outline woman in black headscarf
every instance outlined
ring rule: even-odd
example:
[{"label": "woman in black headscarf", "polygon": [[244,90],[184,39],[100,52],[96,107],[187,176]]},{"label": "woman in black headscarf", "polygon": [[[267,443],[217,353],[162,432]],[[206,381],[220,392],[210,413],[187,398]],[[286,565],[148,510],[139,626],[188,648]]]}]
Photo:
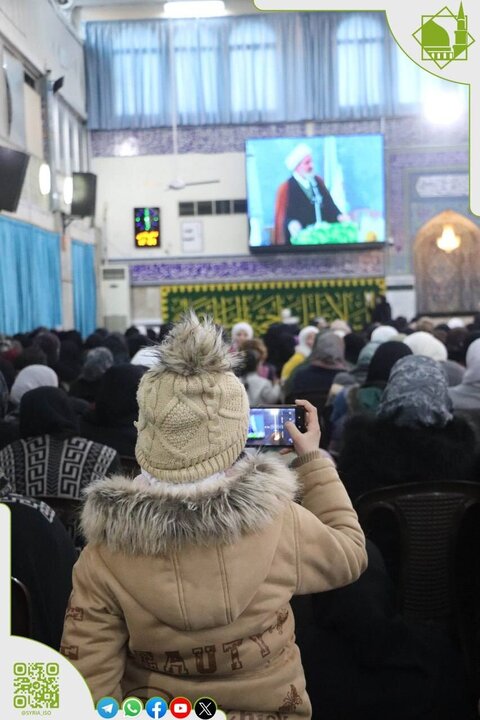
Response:
[{"label": "woman in black headscarf", "polygon": [[124,336],[120,332],[115,332],[110,334],[103,340],[102,345],[110,350],[113,356],[115,365],[126,363],[130,362],[130,356],[127,342]]},{"label": "woman in black headscarf", "polygon": [[371,415],[375,414],[377,408],[380,402],[392,369],[396,362],[401,358],[412,354],[411,349],[402,342],[388,341],[378,346],[368,366],[365,383],[348,386],[336,396],[330,417],[331,437],[330,451],[336,452],[340,450],[345,423],[349,417],[358,413]]},{"label": "woman in black headscarf", "polygon": [[143,366],[127,364],[120,364],[112,367],[106,371],[100,381],[95,404],[95,409],[86,415],[81,421],[82,433],[88,438],[107,444],[116,449],[121,456],[134,458],[137,433],[134,423],[138,417],[138,407],[136,395],[140,380],[147,369]]},{"label": "woman in black headscarf", "polygon": [[295,351],[295,338],[291,333],[286,331],[286,325],[279,323],[273,323],[262,338],[267,348],[269,361],[275,368],[277,376],[280,376],[283,366],[291,357]]},{"label": "woman in black headscarf", "polygon": [[456,480],[475,480],[475,434],[465,420],[453,417],[446,377],[439,363],[424,356],[414,355],[401,358],[395,363],[375,416],[359,415],[352,417],[345,425],[343,445],[338,462],[339,473],[353,501],[366,491],[388,486],[419,481]]},{"label": "woman in black headscarf", "polygon": [[82,489],[94,480],[102,479],[121,468],[116,450],[80,436],[78,418],[67,394],[61,389],[53,387],[39,387],[24,394],[20,403],[20,439],[8,445],[0,451],[0,466],[14,491],[28,496],[59,497],[81,499]]},{"label": "woman in black headscarf", "polygon": [[77,379],[81,371],[82,365],[82,351],[76,340],[61,340],[60,346],[59,359],[55,366],[51,366],[55,369],[59,378],[60,382],[68,387],[73,381]]},{"label": "woman in black headscarf", "polygon": [[344,339],[345,349],[345,358],[347,365],[353,368],[356,366],[361,350],[366,346],[366,342],[363,336],[359,333],[352,332],[345,335]]}]

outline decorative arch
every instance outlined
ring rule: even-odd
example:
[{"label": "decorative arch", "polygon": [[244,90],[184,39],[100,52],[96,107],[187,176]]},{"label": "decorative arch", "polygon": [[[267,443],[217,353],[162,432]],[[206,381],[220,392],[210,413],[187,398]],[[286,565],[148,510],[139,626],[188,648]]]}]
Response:
[{"label": "decorative arch", "polygon": [[[438,313],[450,314],[462,312],[466,313],[477,312],[480,308],[480,228],[467,218],[451,210],[447,210],[437,215],[422,226],[415,239],[413,248],[417,297],[417,310],[419,314]],[[452,225],[461,242],[460,247],[449,254],[437,247],[437,239],[441,236],[445,225]]]}]

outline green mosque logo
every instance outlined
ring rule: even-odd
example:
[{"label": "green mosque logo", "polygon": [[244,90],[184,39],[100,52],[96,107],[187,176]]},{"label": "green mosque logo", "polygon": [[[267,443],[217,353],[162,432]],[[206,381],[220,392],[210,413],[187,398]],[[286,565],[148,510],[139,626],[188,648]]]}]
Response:
[{"label": "green mosque logo", "polygon": [[468,31],[468,17],[465,13],[461,2],[457,16],[446,6],[435,15],[428,15],[422,16],[422,25],[413,35],[422,48],[422,60],[432,61],[441,69],[445,68],[450,62],[457,60],[468,60],[468,48],[476,41]]}]

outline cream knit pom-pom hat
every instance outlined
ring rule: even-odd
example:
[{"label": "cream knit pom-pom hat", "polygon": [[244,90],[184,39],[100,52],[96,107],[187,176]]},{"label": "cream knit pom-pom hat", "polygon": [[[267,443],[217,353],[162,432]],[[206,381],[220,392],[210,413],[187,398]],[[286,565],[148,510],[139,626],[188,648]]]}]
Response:
[{"label": "cream knit pom-pom hat", "polygon": [[201,321],[193,312],[189,312],[174,327],[163,343],[158,348],[158,363],[142,377],[137,395],[139,411],[136,457],[141,467],[157,479],[173,483],[187,483],[202,479],[229,468],[241,454],[246,442],[249,419],[249,404],[244,386],[231,371],[236,357],[230,354],[220,331],[208,317]]}]

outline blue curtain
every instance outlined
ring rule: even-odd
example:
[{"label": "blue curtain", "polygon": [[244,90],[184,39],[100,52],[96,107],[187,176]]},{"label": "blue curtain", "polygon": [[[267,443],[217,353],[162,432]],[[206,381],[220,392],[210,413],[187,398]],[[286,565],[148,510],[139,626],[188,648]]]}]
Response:
[{"label": "blue curtain", "polygon": [[91,129],[131,129],[169,126],[172,120],[172,83],[174,87],[179,123],[185,125],[290,122],[313,120],[353,119],[412,113],[418,110],[426,85],[439,82],[454,94],[465,90],[431,76],[409,60],[397,46],[389,30],[383,12],[305,12],[194,19],[98,22],[86,24],[86,53],[89,123]]},{"label": "blue curtain", "polygon": [[10,334],[29,331],[38,326],[45,326],[51,329],[62,324],[60,241],[58,234],[49,232],[29,224],[0,217],[0,332]]},{"label": "blue curtain", "polygon": [[74,302],[74,324],[76,329],[85,337],[92,333],[96,326],[96,283],[95,260],[95,246],[72,240],[71,251],[72,263],[73,298]]}]

